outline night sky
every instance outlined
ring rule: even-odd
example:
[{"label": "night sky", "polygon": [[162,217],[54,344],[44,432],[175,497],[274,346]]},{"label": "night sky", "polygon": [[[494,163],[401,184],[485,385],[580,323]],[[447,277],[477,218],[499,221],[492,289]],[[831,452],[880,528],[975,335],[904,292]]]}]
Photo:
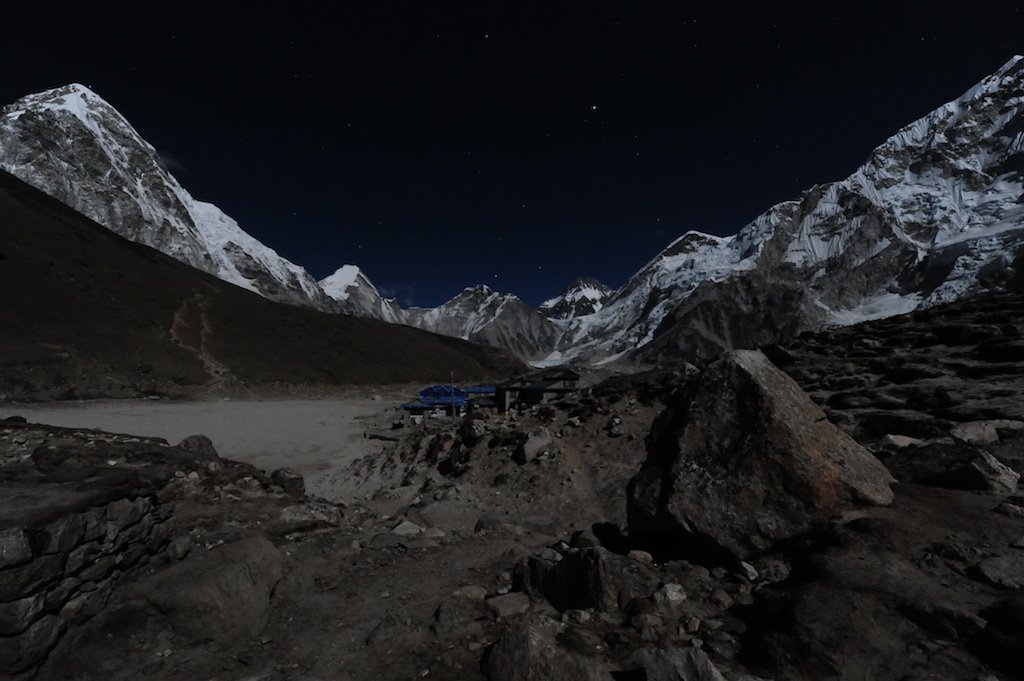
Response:
[{"label": "night sky", "polygon": [[196,198],[216,203],[251,234],[321,279],[346,262],[358,264],[385,294],[398,296],[403,304],[436,305],[477,282],[539,304],[577,276],[593,276],[616,288],[688,228],[731,235],[774,203],[795,197],[809,186],[845,177],[894,131],[955,97],[1024,49],[1024,15],[1015,3],[825,3],[791,12],[768,2],[753,10],[729,2],[715,8],[638,9],[635,3],[422,2],[344,2],[329,11],[304,10],[305,3],[273,3],[276,9],[221,13],[210,3],[133,3],[116,12],[97,11],[95,3],[4,2],[0,102],[78,80],[114,105],[160,151],[175,175]]}]

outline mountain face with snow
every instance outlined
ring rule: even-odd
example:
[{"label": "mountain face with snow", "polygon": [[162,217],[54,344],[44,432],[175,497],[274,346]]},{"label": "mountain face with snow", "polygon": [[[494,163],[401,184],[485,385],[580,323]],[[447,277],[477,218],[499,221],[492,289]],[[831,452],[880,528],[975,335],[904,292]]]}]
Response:
[{"label": "mountain face with snow", "polygon": [[538,359],[549,353],[559,335],[559,330],[542,315],[514,295],[497,293],[483,284],[464,290],[449,301],[435,308],[409,308],[404,311],[403,323],[440,334],[452,336],[490,346],[503,348],[524,359]]},{"label": "mountain face with snow", "polygon": [[690,232],[677,239],[606,301],[597,313],[572,319],[551,358],[598,364],[620,359],[641,363],[665,362],[680,356],[712,355],[724,348],[757,345],[828,325],[844,325],[907,312],[1005,285],[1024,264],[1024,60],[1016,57],[960,97],[901,130],[872,152],[866,163],[844,180],[811,188],[800,197],[774,206],[729,238]]},{"label": "mountain face with snow", "polygon": [[598,311],[603,307],[604,301],[615,292],[594,278],[580,278],[574,281],[557,296],[542,303],[538,310],[551,319],[565,321],[581,316],[592,314]]},{"label": "mountain face with snow", "polygon": [[157,249],[196,268],[277,301],[329,309],[333,307],[314,279],[302,268],[286,260],[241,229],[238,224],[214,205],[194,199],[165,168],[157,153],[112,106],[82,84],[73,84],[22,98],[0,110],[0,167],[122,236]]},{"label": "mountain face with snow", "polygon": [[636,365],[677,361],[679,357],[710,356],[723,349],[774,342],[804,331],[894,315],[1005,285],[1024,268],[1024,60],[1016,57],[960,97],[902,129],[872,152],[866,163],[843,180],[813,187],[796,199],[773,206],[729,238],[690,231],[675,240],[614,293],[593,280],[579,280],[535,311],[513,295],[499,294],[484,286],[470,287],[439,307],[401,309],[394,300],[385,299],[358,268],[348,264],[320,283],[248,235],[216,207],[193,199],[162,166],[156,153],[113,108],[83,86],[74,85],[26,97],[0,111],[0,166],[126,237],[151,245],[189,264],[271,298],[399,323],[506,349],[530,361]]},{"label": "mountain face with snow", "polygon": [[383,297],[357,265],[344,265],[331,275],[318,282],[325,295],[334,301],[336,310],[342,313],[362,317],[376,319],[393,323],[404,323],[405,315],[396,300]]}]

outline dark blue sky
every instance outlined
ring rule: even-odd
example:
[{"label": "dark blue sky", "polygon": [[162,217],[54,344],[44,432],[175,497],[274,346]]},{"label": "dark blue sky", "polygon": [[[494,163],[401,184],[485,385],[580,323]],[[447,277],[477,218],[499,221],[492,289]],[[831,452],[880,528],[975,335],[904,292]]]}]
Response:
[{"label": "dark blue sky", "polygon": [[790,12],[773,3],[755,11],[743,8],[644,10],[617,3],[529,3],[372,2],[317,12],[300,9],[222,13],[210,3],[103,12],[77,5],[12,2],[5,6],[3,56],[0,102],[73,81],[84,82],[117,107],[160,152],[192,195],[217,204],[256,237],[321,278],[344,263],[358,263],[381,289],[408,304],[437,305],[467,286],[483,282],[536,304],[578,276],[594,276],[617,288],[675,237],[689,229],[730,235],[771,205],[814,185],[845,177],[888,135],[962,92],[1024,48],[1024,17],[1015,3],[910,7],[911,3],[829,3]]}]

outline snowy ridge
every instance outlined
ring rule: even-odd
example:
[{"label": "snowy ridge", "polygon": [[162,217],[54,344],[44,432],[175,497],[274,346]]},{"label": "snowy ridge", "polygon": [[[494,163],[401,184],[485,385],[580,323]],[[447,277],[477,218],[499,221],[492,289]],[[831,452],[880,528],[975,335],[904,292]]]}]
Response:
[{"label": "snowy ridge", "polygon": [[153,247],[177,259],[237,285],[278,301],[320,307],[329,304],[313,277],[243,231],[236,222],[213,205],[195,200],[163,166],[154,147],[145,141],[119,112],[84,85],[77,83],[24,97],[0,111],[0,167],[123,236]]},{"label": "snowy ridge", "polygon": [[[562,323],[565,334],[547,360],[599,363],[628,358],[632,353],[665,355],[667,345],[685,353],[692,343],[730,347],[825,324],[852,324],[946,302],[1006,279],[1015,259],[1024,253],[1024,61],[1018,56],[958,98],[896,132],[873,152],[867,162],[844,180],[811,188],[797,199],[774,206],[729,238],[688,232],[667,247],[592,314]],[[764,292],[779,292],[768,310]],[[751,320],[738,325],[739,315]]]},{"label": "snowy ridge", "polygon": [[613,294],[613,290],[593,278],[581,278],[574,281],[558,295],[541,303],[539,310],[553,320],[563,321],[597,312],[604,306],[604,302]]},{"label": "snowy ridge", "polygon": [[338,312],[395,323],[404,323],[404,317],[397,301],[383,297],[357,265],[346,264],[331,275],[318,282],[325,295],[335,303]]}]

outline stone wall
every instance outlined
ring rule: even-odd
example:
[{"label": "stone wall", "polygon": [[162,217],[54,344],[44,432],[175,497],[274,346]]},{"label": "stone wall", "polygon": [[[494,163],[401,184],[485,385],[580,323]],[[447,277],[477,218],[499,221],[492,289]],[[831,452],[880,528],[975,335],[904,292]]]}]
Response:
[{"label": "stone wall", "polygon": [[0,517],[0,678],[22,673],[29,675],[46,657],[69,627],[78,625],[98,613],[121,577],[162,549],[168,538],[173,505],[159,502],[151,490],[133,489],[134,485],[94,478],[70,485],[66,484],[35,485],[14,491],[10,506],[5,499],[5,518]]}]

